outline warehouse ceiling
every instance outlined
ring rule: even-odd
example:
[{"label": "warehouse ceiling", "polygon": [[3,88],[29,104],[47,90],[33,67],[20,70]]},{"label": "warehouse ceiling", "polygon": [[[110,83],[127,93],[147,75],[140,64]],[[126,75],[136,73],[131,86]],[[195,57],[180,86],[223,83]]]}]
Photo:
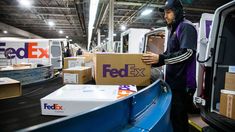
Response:
[{"label": "warehouse ceiling", "polygon": [[[69,36],[69,38],[73,40],[72,42],[81,44],[85,47],[87,44],[87,39],[89,8],[89,0],[30,0],[33,2],[31,8],[22,7],[17,0],[0,0],[0,21],[7,24],[46,38],[65,38],[65,36]],[[121,31],[120,28],[121,25],[125,25],[129,28],[155,28],[159,27],[164,26],[163,15],[158,11],[158,7],[163,6],[166,0],[115,0],[114,5],[114,33],[118,35],[113,40],[119,40]],[[199,22],[202,13],[213,13],[215,9],[232,0],[183,0],[184,7],[186,15],[188,19],[194,22]],[[101,30],[101,36],[103,40],[107,37],[108,33],[109,0],[100,0],[97,13],[96,20],[93,31],[93,38],[95,43],[96,41],[95,33],[99,27]],[[141,16],[141,12],[147,8],[152,8],[153,12],[149,15],[145,16]],[[52,21],[55,25],[53,27],[49,26],[48,23]],[[64,33],[59,33],[60,29]],[[0,29],[1,30],[8,30],[6,29]],[[13,32],[8,34],[14,34]]]}]

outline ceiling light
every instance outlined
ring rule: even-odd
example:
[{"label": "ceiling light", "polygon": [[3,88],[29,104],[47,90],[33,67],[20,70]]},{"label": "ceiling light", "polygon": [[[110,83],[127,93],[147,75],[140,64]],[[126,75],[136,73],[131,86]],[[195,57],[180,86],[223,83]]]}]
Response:
[{"label": "ceiling light", "polygon": [[66,36],[67,40],[69,37],[70,36]]},{"label": "ceiling light", "polygon": [[9,32],[5,30],[4,29],[3,33],[6,34]]},{"label": "ceiling light", "polygon": [[21,5],[25,7],[30,7],[32,5],[31,0],[18,0],[18,1],[20,4]]},{"label": "ceiling light", "polygon": [[120,29],[123,31],[126,30],[126,26],[125,25],[121,25]]},{"label": "ceiling light", "polygon": [[55,25],[55,23],[51,21],[49,21],[48,23],[49,27],[50,25],[51,27]]},{"label": "ceiling light", "polygon": [[61,30],[58,32],[61,34],[63,34],[63,31]]},{"label": "ceiling light", "polygon": [[141,14],[142,16],[149,15],[151,13],[152,13],[153,10],[151,9],[148,9],[144,10]]}]

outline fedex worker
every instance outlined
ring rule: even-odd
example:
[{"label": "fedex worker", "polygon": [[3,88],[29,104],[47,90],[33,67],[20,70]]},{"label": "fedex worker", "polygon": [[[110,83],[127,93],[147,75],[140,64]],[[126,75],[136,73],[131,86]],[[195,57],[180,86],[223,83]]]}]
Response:
[{"label": "fedex worker", "polygon": [[142,59],[146,64],[150,64],[154,66],[159,66],[166,65],[166,73],[165,80],[169,85],[172,91],[171,119],[174,132],[187,132],[189,128],[188,123],[187,106],[189,99],[188,100],[189,95],[193,96],[196,88],[196,59],[197,37],[197,32],[195,28],[190,21],[185,19],[182,4],[180,0],[167,0],[165,6],[159,10],[165,13],[164,17],[166,21],[169,32],[167,46],[167,50],[162,54],[156,54],[149,52],[143,55]]}]

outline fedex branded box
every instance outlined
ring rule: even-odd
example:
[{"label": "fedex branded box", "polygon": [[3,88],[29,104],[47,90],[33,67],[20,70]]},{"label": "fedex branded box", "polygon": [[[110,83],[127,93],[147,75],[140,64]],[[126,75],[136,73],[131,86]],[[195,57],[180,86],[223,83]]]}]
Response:
[{"label": "fedex branded box", "polygon": [[127,96],[136,92],[137,92],[137,90],[136,86],[128,85],[66,85],[52,93],[41,99],[41,109],[42,115],[50,115],[65,116],[83,112],[86,112],[95,108],[98,107],[108,104],[119,99]]},{"label": "fedex branded box", "polygon": [[112,53],[97,53],[95,56],[94,60],[95,68],[95,78],[96,84],[105,85],[117,85],[115,84],[122,85],[129,85],[146,86],[150,84],[150,69],[151,69],[150,65],[145,65],[147,64],[143,63],[141,59],[143,54],[132,54],[122,53],[124,54],[118,53],[120,54]]}]

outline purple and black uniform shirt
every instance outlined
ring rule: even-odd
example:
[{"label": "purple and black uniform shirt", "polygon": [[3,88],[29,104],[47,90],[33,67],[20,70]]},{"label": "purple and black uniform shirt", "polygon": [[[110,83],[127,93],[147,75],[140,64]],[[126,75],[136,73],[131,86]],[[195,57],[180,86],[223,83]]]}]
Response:
[{"label": "purple and black uniform shirt", "polygon": [[191,22],[185,19],[181,22],[180,22],[176,29],[171,31],[170,29],[169,33],[170,35],[168,36],[167,49],[164,53],[159,56],[159,63],[154,66],[158,66],[166,64],[166,79],[165,77],[166,82],[170,85],[171,89],[180,90],[184,90],[187,88],[195,89],[196,87],[196,60],[197,38],[197,32],[195,28]]}]

